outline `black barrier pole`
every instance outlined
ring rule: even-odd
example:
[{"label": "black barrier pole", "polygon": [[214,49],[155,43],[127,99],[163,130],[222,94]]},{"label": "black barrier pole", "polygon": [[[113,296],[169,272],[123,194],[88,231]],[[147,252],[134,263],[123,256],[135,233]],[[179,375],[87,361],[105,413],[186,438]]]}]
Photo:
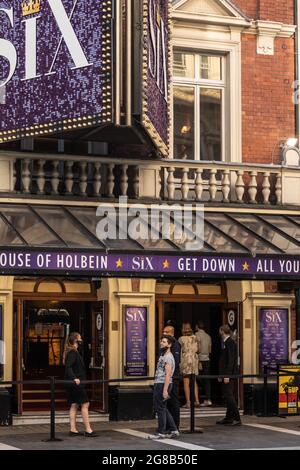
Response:
[{"label": "black barrier pole", "polygon": [[203,430],[199,428],[196,429],[195,422],[195,395],[196,375],[191,373],[190,378],[190,384],[189,382],[190,388],[190,430],[184,431],[183,432],[183,433],[188,434],[203,433]]},{"label": "black barrier pole", "polygon": [[264,388],[263,392],[264,396],[264,417],[267,417],[268,415],[268,366],[264,366]]},{"label": "black barrier pole", "polygon": [[61,439],[57,439],[55,435],[55,384],[55,377],[49,377],[50,385],[50,393],[51,397],[50,398],[50,411],[51,409],[50,416],[50,439],[43,441],[44,442],[60,442],[63,440]]},{"label": "black barrier pole", "polygon": [[190,424],[190,432],[193,433],[195,432],[195,388],[196,378],[195,374],[191,374],[190,379],[190,391],[191,405]]}]

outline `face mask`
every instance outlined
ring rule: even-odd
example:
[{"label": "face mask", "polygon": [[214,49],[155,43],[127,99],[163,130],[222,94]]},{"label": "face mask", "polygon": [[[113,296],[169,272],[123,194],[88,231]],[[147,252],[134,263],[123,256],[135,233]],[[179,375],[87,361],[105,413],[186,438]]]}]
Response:
[{"label": "face mask", "polygon": [[168,350],[168,348],[166,347],[162,348],[160,348],[160,354],[161,356],[165,354]]}]

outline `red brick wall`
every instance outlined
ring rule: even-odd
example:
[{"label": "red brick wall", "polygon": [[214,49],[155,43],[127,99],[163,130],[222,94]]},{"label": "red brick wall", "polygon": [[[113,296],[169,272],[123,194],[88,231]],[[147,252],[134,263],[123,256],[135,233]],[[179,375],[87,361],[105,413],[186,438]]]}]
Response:
[{"label": "red brick wall", "polygon": [[232,4],[236,5],[240,10],[242,12],[247,16],[251,18],[256,19],[257,17],[259,0],[232,0]]},{"label": "red brick wall", "polygon": [[232,3],[248,16],[254,19],[269,20],[290,24],[294,24],[294,0],[232,0]]},{"label": "red brick wall", "polygon": [[244,33],[242,41],[242,100],[243,122],[243,161],[255,163],[279,163],[279,141],[295,135],[295,111],[293,101],[294,61],[294,39],[279,38],[275,39],[275,56],[256,55],[256,36]]}]

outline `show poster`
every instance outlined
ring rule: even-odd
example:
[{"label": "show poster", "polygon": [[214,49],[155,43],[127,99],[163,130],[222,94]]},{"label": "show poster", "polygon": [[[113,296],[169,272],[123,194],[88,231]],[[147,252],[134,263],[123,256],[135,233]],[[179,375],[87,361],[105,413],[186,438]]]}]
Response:
[{"label": "show poster", "polygon": [[[281,373],[278,378],[279,408],[279,415],[283,416],[292,415],[299,415],[300,413],[300,366],[282,365],[279,369],[279,373]],[[299,376],[295,375],[287,376],[288,372],[299,374]]]},{"label": "show poster", "polygon": [[259,308],[259,359],[260,373],[263,373],[265,366],[268,366],[276,370],[277,366],[281,364],[285,364],[289,362],[289,348],[288,344],[289,332],[289,310],[287,309]]},{"label": "show poster", "polygon": [[148,358],[147,335],[147,307],[135,307],[127,306],[125,309],[125,363],[124,372],[126,377],[146,377],[148,372]]},{"label": "show poster", "polygon": [[88,127],[111,121],[112,106],[111,101],[111,59],[112,43],[111,39],[112,0],[0,0],[0,143],[28,136],[36,136]]}]

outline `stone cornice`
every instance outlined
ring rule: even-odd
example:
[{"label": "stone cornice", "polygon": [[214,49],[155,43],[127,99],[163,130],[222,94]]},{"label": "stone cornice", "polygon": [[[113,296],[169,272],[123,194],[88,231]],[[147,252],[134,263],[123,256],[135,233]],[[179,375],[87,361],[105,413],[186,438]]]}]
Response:
[{"label": "stone cornice", "polygon": [[295,25],[288,25],[283,23],[267,21],[257,20],[258,21],[253,21],[251,27],[245,31],[246,33],[264,36],[268,36],[273,38],[280,37],[284,37],[289,38],[294,35],[297,28]]},{"label": "stone cornice", "polygon": [[225,26],[229,27],[230,26],[240,27],[244,33],[271,37],[273,38],[280,37],[290,38],[294,35],[297,27],[294,25],[290,25],[278,22],[258,20],[257,21],[251,20],[241,17],[231,17],[214,15],[201,13],[197,14],[179,10],[173,10],[172,15],[171,15],[176,27],[178,25],[182,22],[187,23],[197,23],[206,25]]},{"label": "stone cornice", "polygon": [[246,19],[242,17],[231,17],[215,15],[200,13],[198,14],[184,11],[176,10],[172,12],[171,17],[175,23],[184,22],[198,23],[214,25],[237,26],[244,28],[248,28],[252,26],[252,21]]}]

